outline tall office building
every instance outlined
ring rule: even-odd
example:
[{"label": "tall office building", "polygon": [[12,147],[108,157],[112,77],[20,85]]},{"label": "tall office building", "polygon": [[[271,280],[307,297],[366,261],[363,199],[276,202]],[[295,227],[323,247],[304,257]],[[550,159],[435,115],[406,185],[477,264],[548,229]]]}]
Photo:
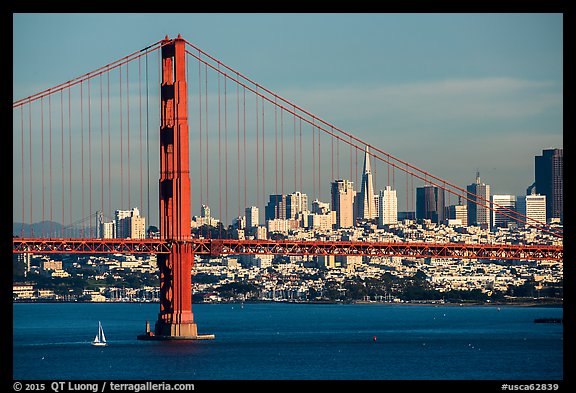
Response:
[{"label": "tall office building", "polygon": [[297,191],[293,193],[286,196],[286,219],[296,219],[300,215],[308,210],[307,203],[308,199],[306,194]]},{"label": "tall office building", "polygon": [[129,238],[129,229],[130,227],[127,218],[129,218],[131,214],[131,210],[115,210],[115,218],[114,222],[115,226],[115,238]]},{"label": "tall office building", "polygon": [[517,212],[521,215],[520,219],[523,221],[518,224],[527,226],[532,225],[537,226],[541,226],[542,223],[546,223],[547,216],[546,215],[546,195],[532,194],[530,195],[522,196],[518,196],[516,200],[516,206]]},{"label": "tall office building", "polygon": [[96,238],[105,239],[110,239],[115,237],[115,221],[111,221],[107,222],[104,221],[104,216],[102,211],[96,211]]},{"label": "tall office building", "polygon": [[433,222],[440,224],[444,224],[445,216],[444,191],[445,190],[438,187],[430,185],[416,188],[416,220],[429,219]]},{"label": "tall office building", "polygon": [[507,228],[511,223],[515,223],[514,216],[515,218],[516,204],[516,195],[492,195],[492,227],[500,227]]},{"label": "tall office building", "polygon": [[379,204],[378,225],[381,226],[385,225],[396,224],[398,220],[397,203],[397,199],[396,190],[392,190],[390,186],[386,186],[386,190],[380,190],[379,199]]},{"label": "tall office building", "polygon": [[374,202],[374,189],[369,156],[368,148],[366,145],[365,153],[361,189],[360,193],[358,196],[358,218],[363,219],[372,219],[377,217],[377,211]]},{"label": "tall office building", "polygon": [[145,218],[140,216],[139,210],[137,207],[130,210],[115,210],[115,238],[146,238],[145,222]]},{"label": "tall office building", "polygon": [[457,225],[468,226],[468,222],[467,207],[466,205],[459,204],[457,205],[451,205],[446,208],[446,217],[448,221],[448,225]]},{"label": "tall office building", "polygon": [[311,212],[314,214],[327,214],[331,211],[330,206],[330,204],[326,202],[322,202],[317,199],[315,199],[312,203],[312,208]]},{"label": "tall office building", "polygon": [[468,225],[473,226],[479,226],[484,229],[489,229],[491,221],[490,206],[490,186],[481,182],[479,172],[476,173],[476,182],[467,186],[468,198],[467,206],[468,208]]},{"label": "tall office building", "polygon": [[247,229],[251,229],[258,226],[259,224],[259,211],[258,207],[254,206],[250,206],[250,207],[245,208],[246,226]]},{"label": "tall office building", "polygon": [[269,201],[265,208],[265,220],[278,219],[286,219],[286,195],[273,194],[269,196]]},{"label": "tall office building", "polygon": [[353,182],[340,179],[331,183],[331,198],[332,208],[336,213],[336,228],[345,228],[354,226],[354,198],[356,193],[353,188]]},{"label": "tall office building", "polygon": [[130,217],[130,238],[135,239],[142,239],[146,238],[145,217],[140,216],[134,216]]},{"label": "tall office building", "polygon": [[563,149],[544,149],[541,156],[535,156],[535,187],[538,194],[546,196],[546,214],[548,218],[558,218],[563,221]]}]

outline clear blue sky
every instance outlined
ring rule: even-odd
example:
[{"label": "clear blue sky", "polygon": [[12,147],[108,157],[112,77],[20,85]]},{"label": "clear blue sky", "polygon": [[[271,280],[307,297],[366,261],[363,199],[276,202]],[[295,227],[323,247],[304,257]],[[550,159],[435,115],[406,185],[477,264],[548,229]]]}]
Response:
[{"label": "clear blue sky", "polygon": [[404,14],[149,14],[13,14],[13,97],[18,99],[63,82],[115,60],[168,36],[174,37],[178,34],[228,65],[324,119],[395,156],[463,187],[472,182],[478,169],[484,182],[491,184],[493,193],[522,195],[534,179],[534,157],[545,148],[563,147],[563,15],[530,13]]}]

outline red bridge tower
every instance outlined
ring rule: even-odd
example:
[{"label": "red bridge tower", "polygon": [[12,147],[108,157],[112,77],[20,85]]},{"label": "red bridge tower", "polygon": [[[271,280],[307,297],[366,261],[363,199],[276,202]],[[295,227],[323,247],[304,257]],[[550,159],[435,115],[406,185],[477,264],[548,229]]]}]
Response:
[{"label": "red bridge tower", "polygon": [[160,171],[159,188],[160,228],[161,238],[171,243],[171,254],[157,254],[157,261],[160,273],[160,312],[153,332],[150,331],[148,321],[145,335],[138,335],[138,339],[183,340],[213,339],[215,335],[198,335],[192,311],[192,297],[191,270],[195,259],[191,241],[191,231],[189,157],[189,131],[188,127],[185,42],[179,34],[177,39],[170,40],[167,36],[163,42],[162,51],[161,115],[160,136]]}]

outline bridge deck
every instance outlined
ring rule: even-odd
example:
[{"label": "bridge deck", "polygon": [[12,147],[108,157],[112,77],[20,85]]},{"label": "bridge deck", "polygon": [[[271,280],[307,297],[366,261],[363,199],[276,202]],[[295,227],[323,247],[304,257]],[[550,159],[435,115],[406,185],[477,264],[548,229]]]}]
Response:
[{"label": "bridge deck", "polygon": [[[207,239],[191,238],[180,242],[189,244],[195,254],[217,256],[236,254],[318,255],[367,256],[383,256],[453,258],[509,260],[563,260],[563,246],[535,245],[479,244],[408,242],[376,242],[261,240]],[[56,254],[170,254],[174,241],[158,239],[95,239],[61,238],[42,239],[30,238],[13,238],[13,253]]]}]

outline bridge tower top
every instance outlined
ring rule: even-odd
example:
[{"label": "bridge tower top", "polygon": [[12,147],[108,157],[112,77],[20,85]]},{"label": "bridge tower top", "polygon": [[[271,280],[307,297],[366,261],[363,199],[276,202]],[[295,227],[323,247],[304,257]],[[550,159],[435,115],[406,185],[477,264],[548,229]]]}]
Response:
[{"label": "bridge tower top", "polygon": [[185,41],[179,35],[178,38],[171,40],[167,38],[163,41],[162,52],[161,116],[160,137],[160,189],[159,193],[160,207],[160,229],[161,237],[165,239],[180,240],[190,238],[191,201],[189,167],[189,149],[187,99],[186,65]]}]

